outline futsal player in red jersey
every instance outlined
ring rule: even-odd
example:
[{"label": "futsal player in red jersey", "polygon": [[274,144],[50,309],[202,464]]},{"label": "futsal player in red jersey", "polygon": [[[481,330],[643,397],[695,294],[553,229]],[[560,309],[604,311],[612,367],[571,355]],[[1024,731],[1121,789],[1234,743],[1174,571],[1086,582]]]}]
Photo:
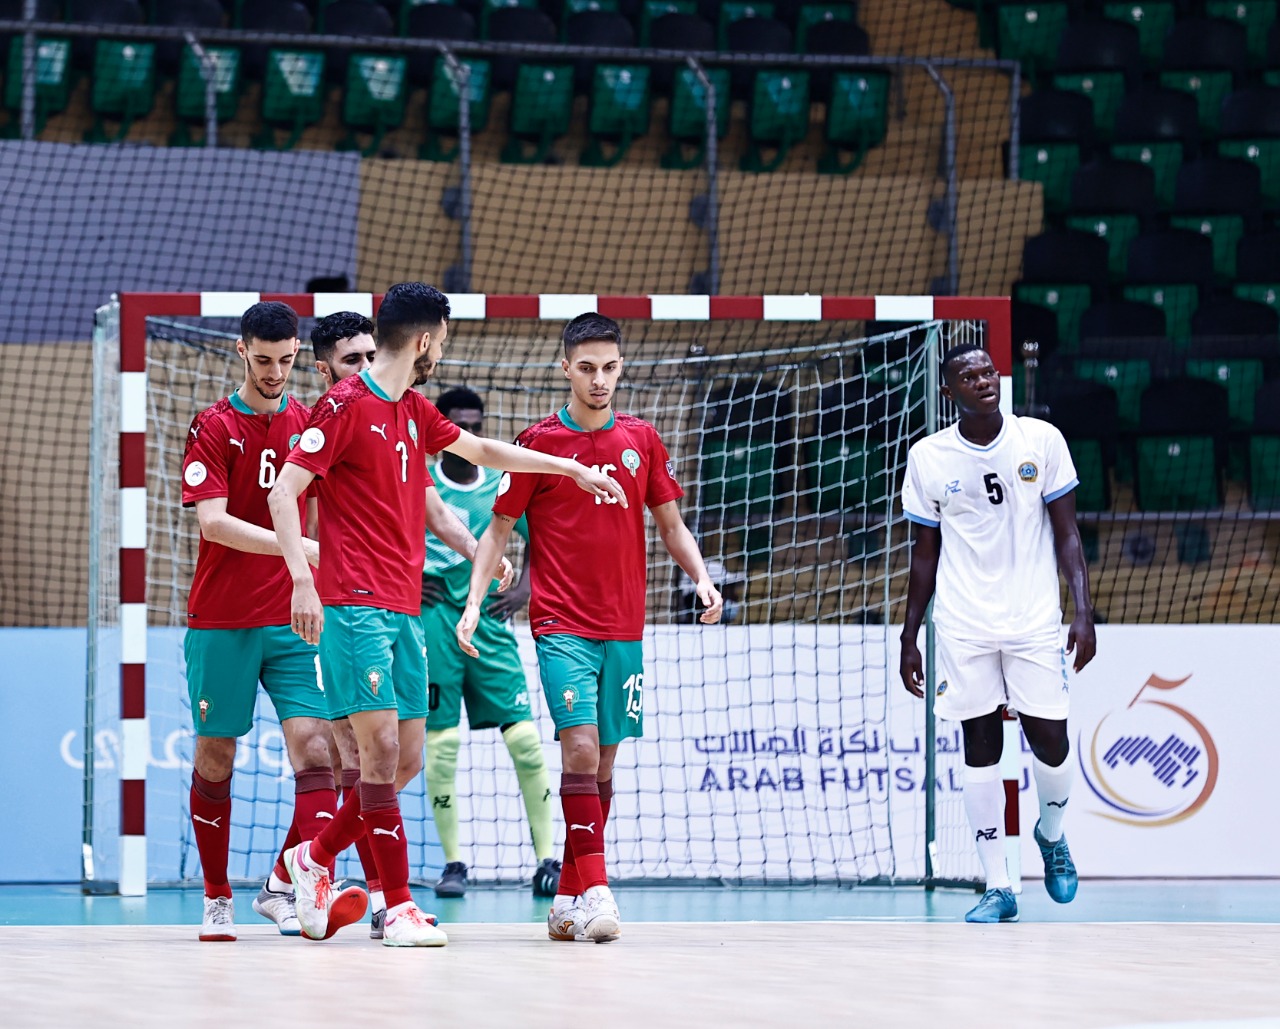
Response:
[{"label": "futsal player in red jersey", "polygon": [[718,622],[723,601],[709,578],[700,550],[680,516],[677,501],[684,495],[656,428],[641,419],[613,412],[612,401],[623,366],[621,328],[611,319],[589,312],[570,321],[562,332],[564,373],[570,384],[571,397],[558,413],[525,430],[516,442],[527,450],[576,459],[618,479],[629,500],[625,506],[606,498],[586,498],[545,474],[510,474],[499,487],[492,519],[477,548],[467,605],[457,627],[458,643],[467,654],[478,656],[472,638],[491,579],[516,521],[524,514],[529,530],[531,596],[529,612],[543,688],[562,748],[561,802],[567,830],[560,886],[547,921],[551,940],[604,942],[620,936],[619,914],[606,875],[603,832],[611,808],[613,764],[622,739],[642,736],[643,638],[647,572],[644,506],[652,512],[665,548],[693,581],[703,606],[702,623]]},{"label": "futsal player in red jersey", "polygon": [[[299,345],[296,312],[282,302],[255,303],[243,314],[237,352],[244,364],[244,381],[236,391],[196,416],[189,430],[183,462],[183,504],[196,507],[201,534],[196,568],[188,600],[188,627],[183,644],[196,742],[190,801],[191,820],[206,886],[201,941],[236,939],[231,889],[227,881],[231,809],[231,782],[237,739],[251,730],[259,680],[275,706],[295,776],[295,807],[286,847],[315,833],[336,810],[335,784],[329,758],[328,706],[317,680],[317,648],[290,632],[291,580],[272,527],[266,499],[287,454],[306,427],[311,412],[285,391]],[[252,905],[287,935],[299,934],[293,889],[280,862]],[[303,541],[307,560],[318,561],[318,545],[311,539]]]},{"label": "futsal player in red jersey", "polygon": [[[403,283],[388,289],[377,316],[378,345],[371,368],[342,381],[322,397],[271,491],[270,508],[280,546],[292,576],[291,625],[301,638],[318,645],[331,718],[349,717],[359,745],[361,782],[318,836],[285,854],[298,897],[298,917],[303,933],[318,940],[328,933],[332,888],[327,867],[338,853],[367,831],[387,906],[383,943],[390,946],[443,946],[448,939],[413,902],[408,885],[408,850],[395,787],[399,753],[398,721],[427,716],[427,678],[420,610],[421,576],[425,553],[425,496],[428,456],[447,449],[478,465],[567,476],[593,496],[624,498],[622,488],[607,475],[577,463],[473,436],[446,419],[411,385],[427,377],[441,356],[448,329],[449,300],[437,290],[422,283]],[[307,565],[297,503],[318,475],[325,480],[319,495],[322,561],[317,589]]]}]

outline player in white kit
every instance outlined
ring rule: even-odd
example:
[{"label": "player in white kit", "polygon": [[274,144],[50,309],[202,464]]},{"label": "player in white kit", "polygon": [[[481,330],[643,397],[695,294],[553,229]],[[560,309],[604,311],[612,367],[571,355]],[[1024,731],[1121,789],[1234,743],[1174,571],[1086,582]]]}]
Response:
[{"label": "player in white kit", "polygon": [[[1040,816],[1033,834],[1045,860],[1045,887],[1054,901],[1067,904],[1076,895],[1077,875],[1061,826],[1073,776],[1067,725],[1069,690],[1066,654],[1074,652],[1073,668],[1077,673],[1095,656],[1096,644],[1086,565],[1075,518],[1076,471],[1059,429],[1039,419],[1002,415],[999,408],[1000,378],[987,352],[976,344],[956,347],[942,357],[943,393],[959,411],[959,421],[911,446],[902,496],[904,514],[915,526],[900,667],[903,683],[914,696],[923,697],[923,661],[916,637],[932,597],[938,672],[935,709],[939,717],[962,723],[965,755],[964,803],[986,877],[986,893],[965,919],[972,922],[1013,922],[1019,914],[1005,862],[1004,791],[998,767],[1003,747],[1002,706],[1018,714],[1032,753]],[[1063,648],[1058,568],[1067,580],[1075,614]]]}]

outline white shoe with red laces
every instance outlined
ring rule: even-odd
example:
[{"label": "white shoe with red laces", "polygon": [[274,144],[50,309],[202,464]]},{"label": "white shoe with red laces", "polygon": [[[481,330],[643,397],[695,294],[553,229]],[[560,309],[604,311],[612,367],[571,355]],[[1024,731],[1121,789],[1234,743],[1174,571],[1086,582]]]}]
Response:
[{"label": "white shoe with red laces", "polygon": [[433,924],[428,915],[419,909],[416,904],[411,901],[387,910],[384,926],[382,942],[384,946],[409,947],[441,947],[446,945],[448,940],[447,934]]},{"label": "white shoe with red laces", "polygon": [[327,938],[330,907],[332,903],[332,886],[327,867],[309,860],[309,844],[304,842],[298,846],[285,851],[283,855],[284,862],[294,886],[296,915],[303,934],[312,940],[322,940]]}]

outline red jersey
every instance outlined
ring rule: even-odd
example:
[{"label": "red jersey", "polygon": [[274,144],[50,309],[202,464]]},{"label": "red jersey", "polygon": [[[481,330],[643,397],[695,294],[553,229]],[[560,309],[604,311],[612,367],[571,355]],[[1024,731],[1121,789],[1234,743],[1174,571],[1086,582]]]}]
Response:
[{"label": "red jersey", "polygon": [[509,518],[527,516],[531,594],[529,612],[534,637],[564,632],[590,639],[637,640],[643,637],[646,603],[647,551],[643,507],[655,507],[684,496],[668,454],[652,424],[626,414],[616,414],[603,429],[586,431],[573,424],[567,408],[523,431],[516,443],[532,450],[570,458],[612,475],[625,491],[629,505],[625,510],[611,498],[605,502],[585,492],[566,476],[516,473],[504,477],[492,510]]},{"label": "red jersey", "polygon": [[420,614],[422,569],[425,557],[425,490],[430,482],[426,455],[438,453],[457,439],[461,429],[445,418],[425,397],[411,389],[393,403],[366,371],[341,380],[316,403],[309,424],[287,459],[325,479],[318,492],[321,559],[317,577],[321,603],[332,606],[367,606],[413,615]]},{"label": "red jersey", "polygon": [[[310,410],[288,394],[275,414],[256,415],[235,393],[197,415],[189,430],[184,453],[182,503],[189,507],[204,499],[227,498],[227,514],[272,531],[267,499],[279,468],[309,422]],[[248,628],[291,624],[292,579],[282,557],[247,553],[200,538],[196,568],[188,599],[188,627],[193,628]],[[305,525],[305,497],[299,500],[299,515]]]}]

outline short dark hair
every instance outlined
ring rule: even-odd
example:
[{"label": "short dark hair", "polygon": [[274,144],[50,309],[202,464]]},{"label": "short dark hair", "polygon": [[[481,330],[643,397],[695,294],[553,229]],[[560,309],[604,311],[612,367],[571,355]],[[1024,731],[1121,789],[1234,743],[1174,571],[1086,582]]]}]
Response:
[{"label": "short dark hair", "polygon": [[439,396],[435,405],[442,415],[447,417],[451,411],[458,410],[475,409],[484,412],[484,404],[481,398],[473,391],[465,387],[458,387],[449,390]]},{"label": "short dark hair", "polygon": [[363,334],[373,334],[374,324],[371,319],[355,312],[344,311],[331,314],[317,321],[310,334],[315,359],[329,362],[339,341]]},{"label": "short dark hair", "polygon": [[425,330],[433,329],[450,318],[450,306],[447,297],[435,287],[419,282],[404,282],[392,286],[384,296],[376,318],[378,346],[393,352],[403,349],[411,336]]},{"label": "short dark hair", "polygon": [[256,340],[264,342],[276,342],[296,338],[298,333],[298,317],[294,309],[287,304],[277,301],[255,303],[242,314],[240,330],[240,338],[245,341]]},{"label": "short dark hair", "polygon": [[941,373],[944,380],[949,382],[954,370],[953,365],[961,358],[970,353],[977,352],[986,352],[986,348],[976,343],[966,343],[955,346],[944,353],[941,362]]},{"label": "short dark hair", "polygon": [[563,329],[561,338],[564,349],[565,358],[568,359],[577,347],[587,342],[596,340],[612,342],[622,349],[622,332],[617,322],[612,319],[594,312],[588,312],[573,318]]}]

